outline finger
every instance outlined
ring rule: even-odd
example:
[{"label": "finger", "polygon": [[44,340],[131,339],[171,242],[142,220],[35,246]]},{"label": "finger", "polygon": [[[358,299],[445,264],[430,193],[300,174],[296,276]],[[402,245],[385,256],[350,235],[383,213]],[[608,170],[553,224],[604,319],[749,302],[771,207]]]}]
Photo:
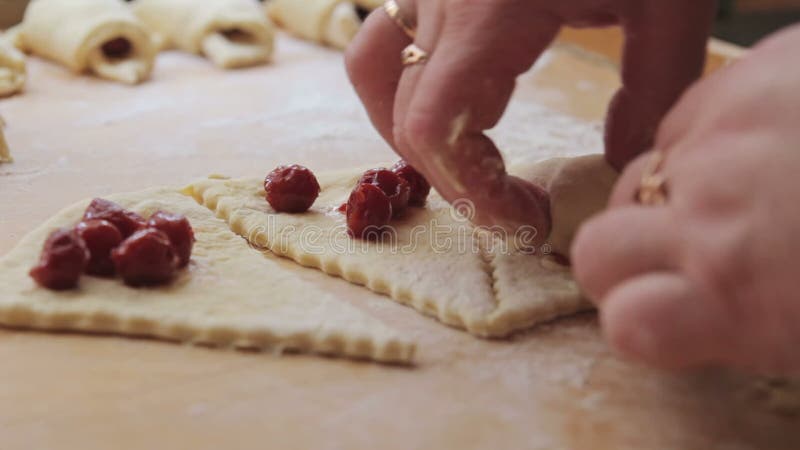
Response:
[{"label": "finger", "polygon": [[[400,0],[399,4],[403,10],[415,10],[417,27],[414,44],[425,51],[430,55],[434,54],[443,21],[441,2],[437,1]],[[400,152],[407,152],[409,147],[404,133],[400,131],[418,83],[426,67],[425,62],[404,67],[395,96],[395,104],[393,115],[395,129],[393,134]]]},{"label": "finger", "polygon": [[622,87],[611,102],[606,124],[606,157],[612,165],[620,170],[637,155],[650,147],[661,120],[687,87],[701,75],[706,53],[706,45],[715,11],[715,2],[710,0],[678,0],[670,2],[630,2],[630,8],[622,13],[626,37],[622,71]]},{"label": "finger", "polygon": [[[500,225],[510,230],[521,224],[531,224],[541,229],[548,228],[541,218],[543,191],[507,175],[499,151],[482,132],[496,124],[508,103],[517,76],[527,70],[553,38],[558,28],[558,23],[554,18],[527,10],[530,2],[513,2],[505,9],[496,8],[492,2],[460,2],[460,9],[446,12],[442,29],[429,60],[422,70],[417,69],[418,79],[398,94],[398,106],[401,97],[408,102],[408,107],[395,110],[396,139],[414,165],[418,167],[445,198],[451,201],[461,198],[471,199],[476,207],[476,222],[489,225]],[[538,17],[537,22],[520,21],[519,17]]]},{"label": "finger", "polygon": [[710,363],[725,363],[729,358],[730,348],[734,348],[729,330],[735,329],[733,321],[721,303],[716,301],[688,278],[674,272],[660,272],[645,275],[629,280],[609,293],[601,308],[601,321],[605,335],[612,346],[624,355],[648,364],[673,369],[685,368]]},{"label": "finger", "polygon": [[372,123],[386,141],[393,146],[393,119],[394,97],[403,67],[400,58],[400,52],[412,41],[402,30],[382,9],[369,15],[361,29],[347,49],[345,56],[346,67],[350,80],[366,109]]},{"label": "finger", "polygon": [[649,272],[675,269],[678,265],[683,246],[681,233],[676,227],[671,210],[667,208],[647,208],[632,206],[608,211],[592,219],[579,229],[571,251],[574,274],[581,287],[590,299],[601,306],[608,292],[629,279]]}]

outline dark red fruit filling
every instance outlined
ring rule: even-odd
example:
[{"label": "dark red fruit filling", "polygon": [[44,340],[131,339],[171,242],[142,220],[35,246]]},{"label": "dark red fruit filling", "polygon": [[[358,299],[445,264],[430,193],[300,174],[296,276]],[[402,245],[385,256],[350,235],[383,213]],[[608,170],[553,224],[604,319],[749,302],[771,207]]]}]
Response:
[{"label": "dark red fruit filling", "polygon": [[50,234],[44,245],[38,264],[30,270],[29,275],[41,286],[55,290],[64,290],[76,287],[80,278],[87,266],[90,256],[87,246],[75,230],[69,229],[59,229]]},{"label": "dark red fruit filling", "polygon": [[134,212],[126,210],[121,206],[113,202],[99,198],[95,198],[87,208],[83,217],[83,221],[96,220],[105,220],[113,224],[119,231],[122,235],[123,239],[131,235],[135,232],[145,227],[146,223],[145,219]]},{"label": "dark red fruit filling", "polygon": [[140,286],[162,284],[171,280],[177,270],[179,259],[168,237],[164,232],[153,229],[144,229],[133,234],[112,251],[112,258],[117,272],[126,284],[133,286]]},{"label": "dark red fruit filling", "polygon": [[320,187],[313,173],[308,169],[299,165],[290,165],[288,166],[279,166],[266,176],[264,186],[268,203],[278,212],[299,213],[307,211],[319,195]]},{"label": "dark red fruit filling", "polygon": [[105,56],[109,58],[123,58],[128,56],[131,52],[133,47],[128,39],[124,38],[117,38],[107,42],[102,46],[102,50]]},{"label": "dark red fruit filling", "polygon": [[359,184],[351,193],[347,205],[347,224],[349,236],[357,238],[369,238],[378,237],[383,226],[389,223],[392,216],[392,207],[389,197],[377,186],[370,184]]},{"label": "dark red fruit filling", "polygon": [[402,214],[409,204],[410,188],[409,183],[395,173],[387,169],[379,168],[381,169],[371,169],[364,173],[359,181],[359,184],[371,184],[377,186],[384,192],[391,202],[393,214],[396,217]]},{"label": "dark red fruit filling", "polygon": [[162,211],[158,211],[150,217],[147,223],[147,227],[161,231],[167,235],[174,248],[179,260],[179,268],[187,267],[190,259],[193,245],[195,241],[193,230],[191,224],[185,216],[178,214],[173,214]]},{"label": "dark red fruit filling", "polygon": [[400,160],[392,167],[392,171],[407,182],[410,187],[409,205],[418,207],[424,205],[431,189],[431,187],[427,180],[413,167],[408,164],[405,160]]},{"label": "dark red fruit filling", "polygon": [[109,221],[97,219],[80,222],[75,229],[79,236],[82,238],[90,252],[90,258],[86,270],[86,274],[101,276],[112,276],[115,272],[113,261],[111,259],[111,251],[119,245],[123,240],[122,235],[118,229]]}]

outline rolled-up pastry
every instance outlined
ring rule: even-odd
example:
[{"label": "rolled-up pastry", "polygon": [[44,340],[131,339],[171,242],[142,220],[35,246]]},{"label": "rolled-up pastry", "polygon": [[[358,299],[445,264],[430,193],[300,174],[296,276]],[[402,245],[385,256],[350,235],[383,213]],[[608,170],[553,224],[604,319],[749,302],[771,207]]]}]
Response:
[{"label": "rolled-up pastry", "polygon": [[10,96],[22,90],[26,80],[26,65],[25,56],[10,43],[4,40],[0,39],[0,97]]},{"label": "rolled-up pastry", "polygon": [[358,7],[362,8],[367,11],[371,11],[383,6],[386,0],[354,0]]},{"label": "rolled-up pastry", "polygon": [[0,115],[0,164],[9,162],[13,161],[11,157],[7,142],[4,135],[4,131],[5,123],[2,117]]},{"label": "rolled-up pastry", "polygon": [[267,4],[267,15],[278,25],[298,37],[342,49],[348,45],[358,31],[362,23],[365,11],[352,1],[340,0],[273,0]]},{"label": "rolled-up pastry", "polygon": [[166,47],[206,56],[216,65],[223,68],[235,68],[261,64],[269,61],[273,50],[274,32],[270,23],[263,15],[260,6],[256,0],[136,0],[133,4],[133,9],[136,14],[146,25],[163,38]]},{"label": "rolled-up pastry", "polygon": [[25,50],[21,31],[22,25],[21,23],[7,29],[2,35],[1,40],[6,43],[19,50]]},{"label": "rolled-up pastry", "polygon": [[156,52],[146,29],[121,0],[32,0],[26,10],[23,21],[19,27],[18,43],[24,50],[60,63],[76,72],[91,72],[101,77],[130,84],[136,84],[148,78],[152,70]]}]

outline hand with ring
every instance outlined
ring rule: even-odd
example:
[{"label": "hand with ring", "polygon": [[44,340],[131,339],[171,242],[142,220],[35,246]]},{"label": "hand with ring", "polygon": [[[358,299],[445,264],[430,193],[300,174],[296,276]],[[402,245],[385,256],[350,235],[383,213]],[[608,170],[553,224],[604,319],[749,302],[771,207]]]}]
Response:
[{"label": "hand with ring", "polygon": [[[800,302],[794,257],[800,253],[799,173],[800,164],[800,62],[795,53],[800,44],[800,28],[791,29],[767,40],[742,61],[699,83],[674,103],[700,75],[715,2],[708,0],[569,0],[558,2],[539,0],[398,0],[370,16],[346,55],[349,75],[377,130],[402,156],[420,169],[447,200],[468,197],[478,209],[477,221],[495,226],[524,222],[547,228],[544,192],[506,174],[499,152],[483,131],[496,125],[508,103],[517,76],[529,69],[562,25],[587,26],[622,24],[626,34],[622,72],[623,86],[609,106],[606,128],[606,159],[624,171],[608,210],[583,226],[571,252],[575,274],[588,296],[599,306],[604,332],[613,346],[624,354],[654,365],[676,368],[717,363],[776,373],[800,372]],[[658,152],[635,157],[650,147]]]},{"label": "hand with ring", "polygon": [[572,249],[573,270],[586,293],[600,307],[603,330],[613,346],[628,356],[655,365],[678,368],[710,364],[722,364],[772,374],[800,374],[800,284],[795,260],[800,254],[800,114],[800,25],[764,40],[742,60],[695,84],[668,114],[656,135],[654,147],[660,151],[644,155],[631,163],[616,186],[608,210],[586,223],[580,230]]},{"label": "hand with ring", "polygon": [[607,158],[618,168],[650,146],[656,125],[686,87],[700,75],[715,2],[711,0],[612,0],[601,2],[585,0],[552,1],[538,0],[389,0],[384,7],[370,15],[346,53],[347,67],[351,79],[376,128],[398,153],[420,170],[448,201],[467,198],[476,205],[476,222],[485,225],[498,225],[512,231],[523,224],[535,226],[544,240],[550,232],[548,194],[539,187],[507,174],[499,151],[483,131],[494,126],[503,114],[515,85],[515,78],[529,69],[554,38],[561,26],[600,26],[623,23],[628,36],[622,77],[624,85],[610,105],[607,129]]}]

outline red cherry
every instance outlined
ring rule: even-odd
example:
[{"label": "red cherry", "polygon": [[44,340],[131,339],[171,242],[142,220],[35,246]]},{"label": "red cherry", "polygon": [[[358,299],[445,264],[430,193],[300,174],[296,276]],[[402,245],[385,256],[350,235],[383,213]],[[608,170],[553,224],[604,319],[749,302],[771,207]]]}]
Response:
[{"label": "red cherry", "polygon": [[307,211],[319,195],[320,187],[314,174],[308,169],[299,165],[290,165],[288,166],[279,166],[266,176],[264,186],[268,203],[278,212],[299,213]]},{"label": "red cherry", "polygon": [[402,214],[409,204],[410,188],[409,183],[393,172],[387,169],[382,168],[367,170],[359,180],[359,184],[370,184],[375,185],[381,189],[387,196],[391,202],[393,214],[396,217]]},{"label": "red cherry", "polygon": [[349,236],[357,238],[369,238],[376,237],[383,226],[389,223],[392,216],[392,208],[390,199],[380,188],[372,184],[359,184],[351,193],[347,205],[347,223]]},{"label": "red cherry", "polygon": [[90,204],[84,213],[83,220],[86,221],[98,219],[110,222],[118,229],[124,239],[145,226],[145,220],[139,215],[134,212],[125,209],[121,206],[113,202],[99,198],[95,198]]},{"label": "red cherry", "polygon": [[144,229],[133,234],[112,251],[112,258],[117,272],[126,284],[133,286],[153,285],[167,283],[175,274],[179,260],[167,235],[157,229]]},{"label": "red cherry", "polygon": [[29,274],[40,286],[54,290],[64,290],[76,287],[81,276],[89,262],[90,254],[85,242],[81,238],[75,230],[63,228],[51,233],[45,243],[38,264],[30,270]]},{"label": "red cherry", "polygon": [[159,230],[166,234],[172,244],[179,259],[179,268],[186,267],[190,260],[193,244],[195,241],[193,230],[191,224],[185,216],[178,214],[173,214],[162,211],[158,211],[152,215],[148,221],[147,227]]},{"label": "red cherry", "polygon": [[115,272],[113,261],[111,259],[111,251],[122,242],[122,236],[118,229],[109,221],[96,219],[80,222],[75,228],[76,232],[85,242],[90,253],[90,259],[86,268],[86,273],[91,275],[104,276],[113,276]]},{"label": "red cherry", "polygon": [[431,187],[427,180],[413,167],[404,160],[400,160],[392,167],[392,171],[409,183],[410,189],[409,205],[414,206],[424,206],[426,199],[429,194]]}]

